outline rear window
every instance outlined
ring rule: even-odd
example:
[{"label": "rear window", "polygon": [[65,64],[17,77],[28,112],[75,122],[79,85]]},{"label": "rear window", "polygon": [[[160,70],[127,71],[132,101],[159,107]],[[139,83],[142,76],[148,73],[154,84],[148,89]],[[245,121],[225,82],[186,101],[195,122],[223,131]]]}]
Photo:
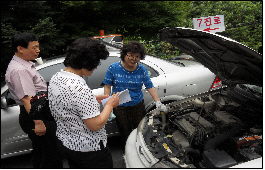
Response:
[{"label": "rear window", "polygon": [[56,73],[61,71],[61,69],[65,69],[66,68],[63,63],[58,63],[60,64],[51,65],[53,66],[46,67],[42,69],[38,70],[38,72],[42,75],[46,82],[49,82],[53,75],[56,74]]}]

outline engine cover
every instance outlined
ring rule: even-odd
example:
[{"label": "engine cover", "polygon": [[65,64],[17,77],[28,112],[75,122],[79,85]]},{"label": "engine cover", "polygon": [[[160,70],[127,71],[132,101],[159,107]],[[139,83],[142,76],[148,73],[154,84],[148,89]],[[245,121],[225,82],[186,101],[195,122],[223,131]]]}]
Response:
[{"label": "engine cover", "polygon": [[175,124],[189,137],[191,137],[194,133],[196,131],[196,127],[202,129],[200,130],[204,130],[208,135],[212,130],[212,129],[214,126],[212,124],[202,117],[201,117],[195,112],[191,112],[191,113],[184,115],[182,119],[177,119],[175,120]]}]

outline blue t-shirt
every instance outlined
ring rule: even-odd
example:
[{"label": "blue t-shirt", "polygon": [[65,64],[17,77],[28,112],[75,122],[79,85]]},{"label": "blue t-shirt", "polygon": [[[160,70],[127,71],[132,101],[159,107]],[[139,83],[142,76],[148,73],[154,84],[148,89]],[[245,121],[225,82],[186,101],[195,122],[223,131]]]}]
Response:
[{"label": "blue t-shirt", "polygon": [[154,87],[147,70],[144,66],[139,63],[138,62],[137,68],[133,71],[129,71],[124,68],[121,63],[121,61],[120,61],[110,65],[106,73],[103,83],[109,85],[113,86],[113,92],[117,93],[127,89],[129,90],[130,98],[131,96],[132,101],[125,103],[119,106],[133,106],[140,103],[143,99],[143,93],[141,89],[142,89],[143,84],[145,85],[146,89],[150,89],[150,88]]}]

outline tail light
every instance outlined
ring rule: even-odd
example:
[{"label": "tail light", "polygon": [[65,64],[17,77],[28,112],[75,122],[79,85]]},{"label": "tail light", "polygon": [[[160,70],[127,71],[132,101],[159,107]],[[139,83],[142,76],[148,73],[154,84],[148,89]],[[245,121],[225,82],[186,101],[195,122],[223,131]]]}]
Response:
[{"label": "tail light", "polygon": [[217,88],[222,86],[222,84],[221,79],[220,79],[217,77],[216,77],[211,87],[211,89]]}]

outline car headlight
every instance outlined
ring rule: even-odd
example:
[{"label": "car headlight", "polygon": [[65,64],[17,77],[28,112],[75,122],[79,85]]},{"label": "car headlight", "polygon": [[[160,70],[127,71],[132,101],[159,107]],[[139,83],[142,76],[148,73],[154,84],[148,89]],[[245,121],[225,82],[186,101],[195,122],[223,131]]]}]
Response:
[{"label": "car headlight", "polygon": [[146,117],[144,117],[139,124],[137,129],[136,146],[137,152],[140,158],[144,165],[148,168],[150,168],[159,161],[159,160],[154,157],[147,147],[142,133],[143,130],[146,125],[146,119],[147,121],[150,120],[146,118]]}]

